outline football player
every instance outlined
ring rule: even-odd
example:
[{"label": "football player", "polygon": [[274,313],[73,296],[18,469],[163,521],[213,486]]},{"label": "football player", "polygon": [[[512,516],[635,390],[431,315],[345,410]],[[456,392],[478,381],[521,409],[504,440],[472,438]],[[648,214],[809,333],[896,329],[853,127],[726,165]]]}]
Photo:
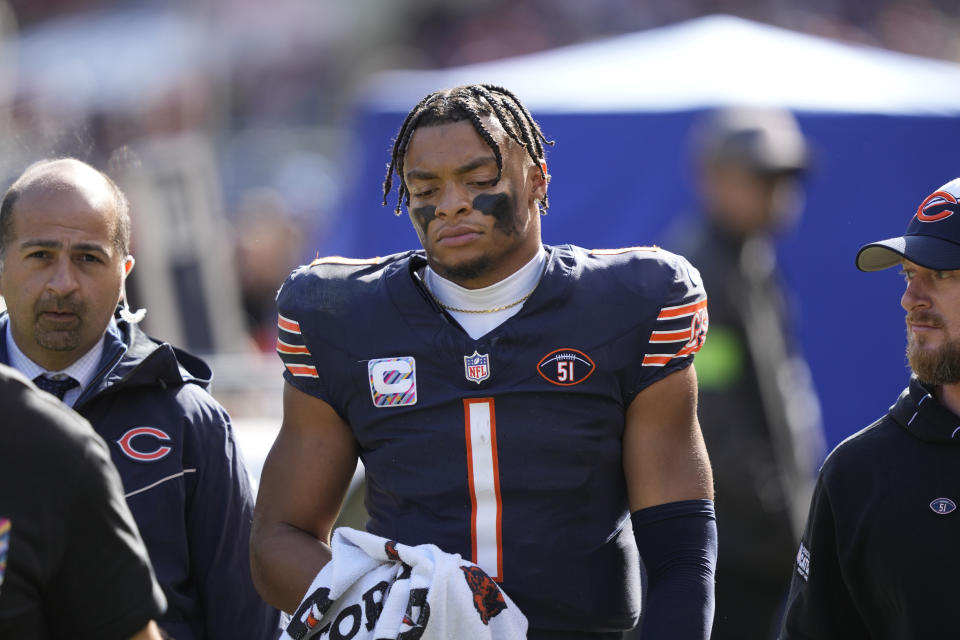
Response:
[{"label": "football player", "polygon": [[365,466],[369,532],[410,545],[430,543],[475,562],[509,594],[531,623],[529,638],[616,638],[636,624],[641,606],[641,556],[646,575],[645,638],[707,638],[712,620],[716,535],[710,466],[696,417],[697,384],[692,361],[707,331],[706,296],[698,272],[679,256],[651,247],[590,251],[572,245],[546,246],[541,243],[540,214],[547,209],[548,175],[541,128],[511,91],[488,85],[472,85],[431,93],[412,109],[398,133],[384,187],[384,203],[399,180],[398,213],[405,204],[424,249],[368,260],[325,258],[295,270],[279,291],[279,352],[286,367],[283,426],[266,461],[255,515],[252,550],[255,580],[265,600],[293,612],[317,572],[330,560],[329,535],[359,457]]}]

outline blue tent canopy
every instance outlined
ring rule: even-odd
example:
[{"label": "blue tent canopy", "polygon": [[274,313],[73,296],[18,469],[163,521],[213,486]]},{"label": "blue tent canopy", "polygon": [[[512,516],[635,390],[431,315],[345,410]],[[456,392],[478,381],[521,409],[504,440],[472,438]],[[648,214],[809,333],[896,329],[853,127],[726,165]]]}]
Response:
[{"label": "blue tent canopy", "polygon": [[394,194],[387,208],[380,206],[380,189],[391,143],[404,115],[423,95],[439,88],[474,82],[502,84],[518,94],[557,145],[549,150],[551,211],[543,222],[545,241],[597,248],[660,243],[667,229],[694,209],[693,181],[687,141],[691,125],[704,110],[727,105],[776,105],[792,109],[817,151],[817,164],[807,178],[807,201],[801,220],[780,240],[781,263],[797,298],[797,324],[823,408],[827,442],[831,445],[882,415],[907,382],[903,312],[898,303],[903,288],[895,269],[869,275],[856,270],[853,259],[860,244],[901,234],[920,201],[938,186],[960,175],[960,65],[839,43],[726,16],[712,16],[664,28],[502,61],[439,71],[398,71],[379,75],[359,94],[354,129],[359,154],[354,178],[346,193],[336,231],[321,243],[320,252],[356,256],[380,255],[419,246],[408,220],[391,216]]}]

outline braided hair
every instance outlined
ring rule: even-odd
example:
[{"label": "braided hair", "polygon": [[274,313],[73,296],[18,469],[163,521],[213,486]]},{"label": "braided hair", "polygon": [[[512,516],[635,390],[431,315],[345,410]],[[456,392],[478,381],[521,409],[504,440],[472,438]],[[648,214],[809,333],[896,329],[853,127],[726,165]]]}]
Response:
[{"label": "braided hair", "polygon": [[[403,179],[404,160],[412,135],[418,127],[469,121],[478,134],[493,151],[498,169],[497,181],[502,177],[503,165],[502,149],[481,119],[486,116],[495,117],[509,137],[522,146],[539,169],[544,180],[548,180],[545,161],[544,145],[553,145],[554,141],[548,141],[528,110],[513,93],[503,87],[487,84],[461,86],[432,93],[423,98],[406,116],[394,141],[391,158],[383,185],[383,205],[387,205],[388,197],[392,189],[394,174],[399,178],[398,197],[394,213],[400,216],[403,203],[409,206],[410,195]],[[539,205],[545,214],[549,206],[548,199],[545,194]]]}]

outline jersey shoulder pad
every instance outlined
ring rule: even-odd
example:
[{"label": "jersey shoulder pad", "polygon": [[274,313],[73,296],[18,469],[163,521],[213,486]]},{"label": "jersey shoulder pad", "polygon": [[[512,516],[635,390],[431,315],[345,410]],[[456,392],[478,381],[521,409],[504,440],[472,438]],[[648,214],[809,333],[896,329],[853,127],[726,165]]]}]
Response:
[{"label": "jersey shoulder pad", "polygon": [[610,249],[593,249],[586,251],[590,254],[596,256],[619,256],[637,253],[654,253],[662,250],[657,245],[650,245],[648,246],[638,246]]},{"label": "jersey shoulder pad", "polygon": [[663,306],[684,305],[704,299],[706,294],[700,274],[684,257],[656,246],[639,246],[617,249],[598,249],[586,251],[586,268],[598,270],[610,276],[630,292],[641,294]]},{"label": "jersey shoulder pad", "polygon": [[287,380],[296,380],[301,389],[311,393],[316,390],[311,380],[320,378],[317,357],[322,353],[329,353],[331,347],[342,347],[342,340],[361,318],[378,317],[378,310],[386,297],[376,295],[384,289],[378,286],[390,268],[404,268],[410,253],[377,258],[358,260],[339,257],[320,258],[293,271],[280,288],[277,295],[278,327],[277,351],[287,370]]},{"label": "jersey shoulder pad", "polygon": [[357,259],[334,256],[319,258],[294,270],[280,287],[277,296],[278,309],[296,315],[299,311],[322,312],[344,309],[373,289],[389,267],[409,257],[411,252],[366,259]]},{"label": "jersey shoulder pad", "polygon": [[587,251],[584,260],[584,272],[592,272],[594,282],[589,285],[591,289],[604,290],[606,299],[618,300],[622,299],[633,300],[627,306],[636,312],[631,315],[646,340],[642,366],[667,371],[672,367],[681,366],[703,345],[708,327],[707,302],[706,293],[699,273],[683,256],[655,247],[633,247],[622,249]]},{"label": "jersey shoulder pad", "polygon": [[316,257],[309,265],[310,267],[322,265],[364,266],[377,265],[381,263],[382,257],[366,258],[351,258],[339,256]]}]

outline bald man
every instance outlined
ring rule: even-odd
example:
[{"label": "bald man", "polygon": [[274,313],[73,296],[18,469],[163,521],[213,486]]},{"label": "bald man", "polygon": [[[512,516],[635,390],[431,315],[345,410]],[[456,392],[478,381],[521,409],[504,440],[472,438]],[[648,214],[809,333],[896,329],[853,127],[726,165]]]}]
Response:
[{"label": "bald man", "polygon": [[145,335],[123,303],[124,282],[135,262],[129,252],[130,222],[127,200],[116,184],[100,171],[75,159],[44,160],[29,167],[11,186],[0,201],[0,290],[8,310],[0,316],[0,363],[9,364],[86,417],[109,446],[112,460],[122,478],[126,500],[136,521],[169,606],[166,614],[157,621],[176,640],[276,637],[279,613],[264,603],[253,588],[249,570],[248,547],[253,500],[251,486],[226,412],[206,391],[212,372],[199,358]]}]

